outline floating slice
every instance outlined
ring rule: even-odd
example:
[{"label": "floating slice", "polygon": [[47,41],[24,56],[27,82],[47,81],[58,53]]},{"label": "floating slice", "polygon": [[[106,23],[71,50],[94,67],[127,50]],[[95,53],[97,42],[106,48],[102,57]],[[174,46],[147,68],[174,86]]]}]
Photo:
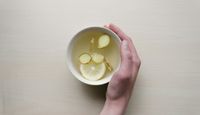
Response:
[{"label": "floating slice", "polygon": [[110,42],[110,37],[108,35],[104,34],[105,35],[101,35],[98,40],[98,48],[103,48],[108,46]]},{"label": "floating slice", "polygon": [[113,70],[113,68],[109,62],[105,59],[104,58],[104,62],[108,70],[111,71]]},{"label": "floating slice", "polygon": [[91,57],[88,53],[84,53],[80,55],[79,59],[80,63],[85,64],[89,63],[91,61]]},{"label": "floating slice", "polygon": [[96,53],[94,53],[90,56],[92,57],[92,61],[96,63],[102,63],[104,60],[104,56],[103,55]]},{"label": "floating slice", "polygon": [[83,76],[84,77],[89,80],[94,81],[101,79],[104,75],[106,71],[106,67],[104,63],[100,63],[98,64],[91,62],[87,64],[82,64],[80,65],[80,69],[81,73]]}]

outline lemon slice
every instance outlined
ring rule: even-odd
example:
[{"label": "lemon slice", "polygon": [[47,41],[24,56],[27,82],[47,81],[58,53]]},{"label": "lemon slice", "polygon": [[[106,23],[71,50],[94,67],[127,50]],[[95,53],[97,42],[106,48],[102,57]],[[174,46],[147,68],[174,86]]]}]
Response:
[{"label": "lemon slice", "polygon": [[104,61],[104,56],[100,54],[96,53],[94,53],[90,56],[92,57],[92,61],[94,61],[96,63],[100,63]]},{"label": "lemon slice", "polygon": [[104,34],[105,35],[101,35],[98,40],[98,48],[103,48],[109,45],[110,41],[110,37],[108,35]]},{"label": "lemon slice", "polygon": [[100,64],[92,63],[93,62],[86,64],[81,64],[80,67],[81,74],[87,79],[93,81],[99,80],[99,79],[103,77],[106,71],[106,67],[104,63],[98,63]]},{"label": "lemon slice", "polygon": [[91,58],[92,57],[88,54],[86,53],[84,53],[80,55],[79,58],[80,63],[85,64],[90,62]]}]

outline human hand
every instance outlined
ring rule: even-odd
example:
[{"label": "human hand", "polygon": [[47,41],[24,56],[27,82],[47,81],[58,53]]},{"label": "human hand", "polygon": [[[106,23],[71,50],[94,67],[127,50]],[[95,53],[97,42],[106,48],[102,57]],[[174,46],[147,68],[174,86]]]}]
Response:
[{"label": "human hand", "polygon": [[130,37],[129,37],[121,31],[121,29],[116,26],[112,24],[108,24],[110,25],[105,26],[117,34],[120,38],[122,42],[121,43],[120,51],[121,57],[121,64],[119,69],[113,76],[109,84],[107,89],[106,100],[104,107],[101,113],[101,115],[123,115],[128,104],[129,100],[131,96],[132,91],[140,66],[141,62],[133,43]]}]

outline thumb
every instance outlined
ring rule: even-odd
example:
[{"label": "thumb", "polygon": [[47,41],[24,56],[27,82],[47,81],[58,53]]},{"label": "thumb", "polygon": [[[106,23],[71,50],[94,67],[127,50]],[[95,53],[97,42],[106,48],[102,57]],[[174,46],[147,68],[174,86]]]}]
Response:
[{"label": "thumb", "polygon": [[132,55],[129,47],[128,42],[127,40],[123,40],[121,44],[120,53],[121,51],[121,65],[119,71],[123,72],[124,74],[124,72],[129,73],[131,74],[132,66]]}]

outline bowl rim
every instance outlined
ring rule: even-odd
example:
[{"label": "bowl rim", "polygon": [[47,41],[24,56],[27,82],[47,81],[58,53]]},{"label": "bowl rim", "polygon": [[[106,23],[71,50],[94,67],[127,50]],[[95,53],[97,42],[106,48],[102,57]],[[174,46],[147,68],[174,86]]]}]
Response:
[{"label": "bowl rim", "polygon": [[92,27],[88,27],[84,28],[76,33],[76,34],[72,36],[68,43],[67,47],[67,51],[66,56],[67,62],[66,62],[69,69],[73,76],[77,79],[83,83],[87,84],[88,85],[95,85],[93,86],[103,85],[109,82],[111,79],[113,75],[119,68],[120,67],[121,59],[119,59],[120,62],[119,62],[117,67],[115,71],[111,72],[113,73],[109,75],[109,76],[102,80],[92,81],[86,79],[78,72],[77,71],[74,66],[72,62],[72,58],[70,54],[72,54],[72,51],[73,43],[75,40],[75,38],[83,32],[86,31],[93,29],[98,29],[106,31],[106,33],[107,33],[113,37],[111,38],[117,38],[114,40],[117,44],[118,48],[120,48],[120,45],[121,41],[118,35],[111,30],[105,27],[97,26],[90,26]]}]

